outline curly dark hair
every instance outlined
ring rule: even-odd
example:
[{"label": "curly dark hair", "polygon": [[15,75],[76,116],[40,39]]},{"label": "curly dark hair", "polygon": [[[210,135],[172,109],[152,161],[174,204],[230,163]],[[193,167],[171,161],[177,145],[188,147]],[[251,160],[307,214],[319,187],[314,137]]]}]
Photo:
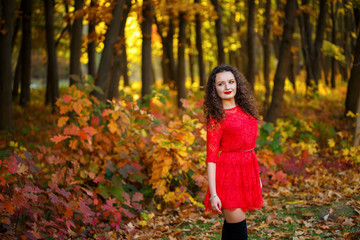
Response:
[{"label": "curly dark hair", "polygon": [[225,111],[224,111],[221,98],[218,95],[216,91],[215,81],[217,73],[226,72],[231,72],[234,76],[236,81],[237,89],[235,97],[235,101],[236,105],[240,106],[245,113],[252,116],[256,119],[259,119],[259,116],[255,100],[250,89],[249,84],[243,74],[239,72],[236,68],[230,65],[221,65],[214,68],[210,74],[208,80],[205,93],[205,99],[203,108],[207,123],[213,118],[217,123],[223,120],[225,116]]}]

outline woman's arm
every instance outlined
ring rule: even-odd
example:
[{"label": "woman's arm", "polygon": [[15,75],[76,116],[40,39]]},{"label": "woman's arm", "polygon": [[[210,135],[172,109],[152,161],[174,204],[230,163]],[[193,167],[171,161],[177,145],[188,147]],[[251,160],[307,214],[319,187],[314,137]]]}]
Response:
[{"label": "woman's arm", "polygon": [[[213,209],[214,210],[215,210],[221,214],[222,213],[221,211],[222,205],[220,200],[219,197],[216,195],[216,164],[217,163],[209,162],[208,161],[207,166],[208,179],[210,196],[212,198],[210,202]],[[217,196],[214,197],[211,196],[214,196],[215,195]]]}]

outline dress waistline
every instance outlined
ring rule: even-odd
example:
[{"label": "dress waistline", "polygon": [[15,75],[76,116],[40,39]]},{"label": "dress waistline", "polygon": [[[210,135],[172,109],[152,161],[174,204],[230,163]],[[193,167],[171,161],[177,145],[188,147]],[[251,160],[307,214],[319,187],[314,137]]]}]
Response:
[{"label": "dress waistline", "polygon": [[229,152],[244,153],[254,151],[254,148],[246,150],[239,150],[225,151],[220,151],[223,152],[228,153]]}]

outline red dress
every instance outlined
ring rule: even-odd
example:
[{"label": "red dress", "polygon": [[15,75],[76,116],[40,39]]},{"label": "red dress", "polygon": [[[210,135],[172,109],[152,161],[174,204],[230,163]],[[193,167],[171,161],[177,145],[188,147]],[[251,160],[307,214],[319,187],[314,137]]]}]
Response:
[{"label": "red dress", "polygon": [[[247,114],[238,106],[230,109],[225,109],[225,117],[223,121],[217,124],[212,119],[207,125],[207,156],[206,161],[216,163],[216,188],[217,194],[220,199],[222,204],[222,208],[233,210],[239,207],[244,211],[261,208],[263,204],[258,162],[254,150],[258,129],[258,124],[255,118]],[[209,200],[210,194],[208,189],[205,199],[205,211],[212,211],[211,204]],[[220,157],[219,150],[221,151]]]}]

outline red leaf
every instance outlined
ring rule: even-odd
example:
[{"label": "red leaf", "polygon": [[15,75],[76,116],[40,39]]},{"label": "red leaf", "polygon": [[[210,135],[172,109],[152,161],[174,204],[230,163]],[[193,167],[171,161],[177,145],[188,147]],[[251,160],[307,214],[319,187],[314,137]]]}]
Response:
[{"label": "red leaf", "polygon": [[132,218],[134,217],[134,214],[133,214],[126,209],[122,209],[122,211],[127,217]]},{"label": "red leaf", "polygon": [[99,125],[100,121],[100,117],[98,116],[94,116],[91,120],[91,125],[95,127]]},{"label": "red leaf", "polygon": [[52,203],[55,204],[58,202],[58,198],[55,194],[54,195],[51,191],[48,195]]},{"label": "red leaf", "polygon": [[69,136],[57,135],[59,136],[55,136],[49,140],[52,140],[50,141],[57,143],[69,138],[72,138]]},{"label": "red leaf", "polygon": [[67,220],[69,221],[66,221],[66,225],[70,230],[70,227],[76,228],[74,224],[71,220]]},{"label": "red leaf", "polygon": [[134,202],[138,202],[142,200],[143,200],[143,194],[139,193],[141,192],[136,192],[133,197],[132,200]]},{"label": "red leaf", "polygon": [[64,102],[66,103],[70,103],[71,99],[72,101],[72,96],[71,96],[67,94],[66,93],[63,97]]},{"label": "red leaf", "polygon": [[83,215],[89,216],[93,216],[94,214],[93,210],[92,212],[91,209],[90,210],[89,206],[87,206],[85,202],[81,201],[79,202],[81,211],[85,214]]},{"label": "red leaf", "polygon": [[107,181],[102,177],[97,177],[93,180],[95,184],[96,183],[101,183],[105,181]]},{"label": "red leaf", "polygon": [[10,158],[7,164],[7,168],[11,174],[12,174],[16,173],[18,169],[17,160],[13,157],[11,158]]},{"label": "red leaf", "polygon": [[57,193],[63,196],[67,199],[69,199],[70,195],[71,194],[63,189],[61,189],[57,188],[56,191]]}]

